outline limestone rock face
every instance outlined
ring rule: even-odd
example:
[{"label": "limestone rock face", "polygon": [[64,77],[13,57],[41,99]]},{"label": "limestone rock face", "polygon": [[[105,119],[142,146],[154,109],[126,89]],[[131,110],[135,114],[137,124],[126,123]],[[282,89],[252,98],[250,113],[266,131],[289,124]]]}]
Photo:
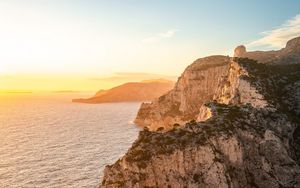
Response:
[{"label": "limestone rock face", "polygon": [[172,129],[174,124],[179,124],[183,125],[193,119],[198,121],[207,119],[209,116],[209,111],[205,111],[205,107],[203,106],[206,102],[214,100],[220,103],[227,104],[244,104],[249,103],[256,107],[263,107],[267,105],[262,95],[259,94],[254,87],[249,84],[246,80],[243,80],[243,76],[247,75],[247,71],[242,67],[230,58],[225,56],[211,56],[205,58],[199,59],[189,66],[178,80],[173,90],[151,103],[146,103],[142,104],[135,121],[136,124],[147,127],[151,130],[156,130],[160,127],[164,127],[166,129]]},{"label": "limestone rock face", "polygon": [[[246,187],[300,187],[300,138],[299,99],[300,64],[282,65],[274,65],[260,64],[248,59],[235,59],[235,61],[226,63],[226,72],[219,83],[230,82],[230,86],[222,84],[217,86],[217,92],[211,97],[215,100],[200,107],[201,114],[209,113],[205,121],[197,122],[190,122],[181,127],[177,127],[163,132],[145,130],[141,132],[138,138],[125,156],[112,165],[106,167],[101,187],[210,187],[233,188]],[[145,104],[151,107],[152,104]],[[235,89],[231,89],[232,85]]]},{"label": "limestone rock face", "polygon": [[[135,121],[136,124],[147,127],[151,130],[157,130],[160,126],[170,130],[174,124],[179,124],[183,125],[191,120],[203,120],[206,115],[201,114],[203,111],[202,105],[209,101],[215,100],[220,103],[229,104],[245,104],[249,103],[253,106],[263,108],[267,104],[262,95],[258,93],[256,88],[250,85],[248,81],[242,78],[248,74],[246,70],[227,56],[212,56],[203,58],[197,60],[189,66],[186,69],[178,80],[173,90],[150,103],[142,104]],[[251,52],[247,52],[245,46],[238,46],[235,50],[235,56],[257,60],[262,63],[273,64],[292,64],[300,62],[300,37],[288,41],[286,47],[278,51],[269,51],[265,52],[259,51]]]},{"label": "limestone rock face", "polygon": [[[266,58],[268,62],[259,63],[248,58],[231,58],[223,56],[213,56],[197,60],[187,68],[178,80],[173,90],[151,103],[143,103],[135,121],[146,128],[140,132],[139,137],[125,155],[114,164],[105,168],[103,181],[100,187],[177,187],[181,188],[190,187],[250,188],[255,187],[289,187],[296,188],[300,187],[300,63],[296,64],[299,39],[288,42],[286,48],[281,51],[283,55],[279,58],[271,52],[262,55],[260,61]],[[241,48],[236,53],[250,55]],[[182,126],[171,126],[177,122]],[[159,126],[164,128],[158,130]]]},{"label": "limestone rock face", "polygon": [[211,57],[202,58],[197,60],[189,66],[186,69],[176,83],[174,88],[170,92],[151,103],[142,104],[135,121],[136,124],[149,127],[151,130],[155,130],[160,127],[171,128],[176,123],[183,124],[192,119],[196,119],[198,115],[200,107],[207,101],[212,100],[220,83],[229,72],[231,59],[226,56],[209,56]]},{"label": "limestone rock face", "polygon": [[[124,157],[115,164],[106,168],[102,187],[204,187],[275,187],[299,187],[300,181],[300,170],[299,165],[295,160],[291,154],[291,150],[288,139],[292,135],[280,133],[280,138],[276,129],[280,127],[286,127],[286,132],[293,130],[296,125],[279,116],[266,111],[248,108],[235,109],[231,107],[215,107],[221,112],[218,117],[196,125],[188,124],[185,128],[170,131],[166,133],[142,132],[138,140]],[[261,113],[268,117],[273,117],[273,120],[265,120]],[[239,117],[232,115],[240,111]],[[223,118],[229,121],[224,123]],[[234,117],[229,120],[229,116]],[[272,122],[272,126],[268,125]]]}]

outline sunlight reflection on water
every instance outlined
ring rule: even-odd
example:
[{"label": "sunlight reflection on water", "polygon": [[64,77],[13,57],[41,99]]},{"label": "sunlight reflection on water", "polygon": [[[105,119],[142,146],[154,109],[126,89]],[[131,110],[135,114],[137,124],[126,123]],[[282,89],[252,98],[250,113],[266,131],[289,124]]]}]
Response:
[{"label": "sunlight reflection on water", "polygon": [[7,100],[0,99],[0,187],[95,187],[99,183],[104,166],[114,162],[125,153],[137,137],[139,129],[132,122],[141,103],[123,103],[99,104],[95,105],[71,103],[69,100],[50,100],[46,97],[42,97],[37,99],[24,100],[6,99]]}]

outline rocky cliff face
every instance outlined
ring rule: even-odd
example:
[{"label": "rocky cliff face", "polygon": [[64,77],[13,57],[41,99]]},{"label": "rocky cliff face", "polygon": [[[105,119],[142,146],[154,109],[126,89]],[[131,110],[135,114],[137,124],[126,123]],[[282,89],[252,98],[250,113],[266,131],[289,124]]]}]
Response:
[{"label": "rocky cliff face", "polygon": [[183,124],[192,119],[196,119],[198,115],[200,107],[207,101],[211,100],[216,92],[221,80],[227,75],[230,67],[230,58],[225,56],[212,56],[200,59],[199,59],[189,66],[186,69],[178,80],[173,90],[151,103],[143,103],[135,121],[136,124],[144,126],[148,126],[151,130],[155,130],[160,127],[171,128],[176,123]]},{"label": "rocky cliff face", "polygon": [[189,66],[178,80],[173,90],[151,103],[143,103],[139,111],[135,123],[139,125],[146,126],[151,130],[156,130],[161,127],[165,129],[172,129],[175,124],[183,125],[192,120],[203,121],[210,117],[210,112],[204,105],[206,102],[215,100],[220,103],[229,104],[243,104],[250,103],[257,107],[264,107],[266,103],[263,98],[250,83],[242,79],[242,77],[248,74],[240,65],[233,61],[233,59],[225,56],[212,56],[200,59],[199,59]]},{"label": "rocky cliff face", "polygon": [[[150,104],[143,104],[136,120],[147,126],[140,134],[138,138],[125,156],[112,165],[106,167],[101,187],[225,187],[300,187],[300,64],[261,63],[245,58],[232,58],[221,56],[214,56],[206,58],[199,59],[187,68],[180,78],[172,91]],[[181,126],[171,124],[181,122]],[[281,58],[290,59],[286,56]]]},{"label": "rocky cliff face", "polygon": [[[200,121],[207,119],[209,114],[203,104],[209,101],[215,100],[220,103],[229,104],[243,104],[250,103],[256,107],[263,107],[267,104],[262,95],[257,92],[255,87],[251,86],[248,82],[240,78],[247,76],[247,72],[229,57],[223,56],[211,56],[203,58],[197,60],[189,66],[186,69],[178,80],[173,90],[150,103],[146,103],[142,104],[135,121],[135,123],[142,126],[146,126],[151,130],[156,130],[161,127],[167,129],[171,129],[174,124],[178,124],[183,125],[192,119]],[[245,46],[238,46],[235,50],[235,57],[254,59],[260,63],[273,64],[292,64],[300,62],[300,36],[287,42],[286,47],[278,51],[263,51],[247,52]]]}]

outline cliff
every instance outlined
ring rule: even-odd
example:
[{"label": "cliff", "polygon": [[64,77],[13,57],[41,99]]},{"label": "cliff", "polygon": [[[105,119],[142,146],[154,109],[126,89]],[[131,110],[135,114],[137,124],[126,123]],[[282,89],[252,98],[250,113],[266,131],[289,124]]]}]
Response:
[{"label": "cliff", "polygon": [[247,82],[240,78],[247,74],[244,69],[235,62],[230,57],[224,56],[209,56],[211,57],[202,58],[197,60],[187,68],[178,80],[173,90],[150,103],[143,103],[134,122],[139,125],[146,126],[151,130],[156,130],[160,127],[164,127],[166,129],[172,129],[174,124],[178,124],[183,125],[192,120],[202,121],[207,119],[209,116],[205,106],[203,106],[206,102],[214,100],[224,104],[237,103],[253,103],[253,105],[262,107],[266,105],[266,103],[261,95],[256,92],[256,90]]},{"label": "cliff", "polygon": [[[139,137],[125,155],[114,164],[105,168],[103,181],[99,187],[225,187],[300,187],[300,69],[300,64],[296,64],[296,54],[279,57],[283,59],[294,59],[293,63],[275,60],[266,63],[245,58],[231,58],[223,56],[213,56],[200,59],[196,61],[185,70],[172,90],[158,99],[149,104],[142,104],[136,121],[146,128],[140,132]],[[293,49],[297,49],[299,45],[294,45]]]},{"label": "cliff", "polygon": [[172,89],[174,85],[174,82],[166,80],[153,80],[149,81],[137,82],[126,83],[108,90],[101,90],[95,94],[96,95],[92,97],[87,99],[75,99],[71,100],[74,102],[85,103],[96,103],[119,102],[142,101],[150,101],[155,99]]},{"label": "cliff", "polygon": [[[178,124],[183,125],[193,119],[199,121],[205,120],[210,114],[202,104],[214,100],[220,103],[227,104],[232,104],[251,103],[257,107],[264,107],[266,104],[262,95],[257,92],[255,88],[241,78],[248,75],[246,71],[229,57],[225,56],[211,56],[196,60],[195,62],[188,66],[176,83],[174,88],[170,92],[151,102],[142,104],[135,120],[136,124],[147,127],[151,130],[155,130],[161,127],[168,129],[172,128],[174,124]],[[300,36],[287,42],[286,47],[278,51],[266,51],[246,52],[245,46],[238,46],[235,50],[235,57],[246,58],[257,60],[259,63],[272,64],[292,64],[300,62]]]}]

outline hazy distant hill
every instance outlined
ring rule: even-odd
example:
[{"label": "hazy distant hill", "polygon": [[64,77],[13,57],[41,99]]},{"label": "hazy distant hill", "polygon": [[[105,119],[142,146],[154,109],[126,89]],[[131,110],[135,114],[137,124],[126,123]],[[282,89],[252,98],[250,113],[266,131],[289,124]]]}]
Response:
[{"label": "hazy distant hill", "polygon": [[150,101],[164,94],[172,89],[174,85],[174,83],[175,82],[167,80],[160,79],[156,80],[148,80],[140,82],[132,82],[126,83],[108,90],[101,90],[96,93],[93,97],[86,99],[75,99],[71,100],[74,102],[85,103],[95,103],[118,102],[141,101]]}]

